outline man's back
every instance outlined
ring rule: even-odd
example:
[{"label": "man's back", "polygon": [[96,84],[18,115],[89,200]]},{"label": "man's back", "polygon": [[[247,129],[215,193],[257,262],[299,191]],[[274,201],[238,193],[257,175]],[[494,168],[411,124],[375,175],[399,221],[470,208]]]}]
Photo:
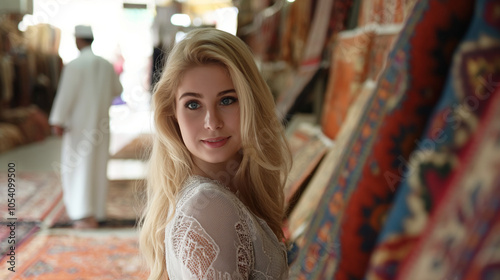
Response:
[{"label": "man's back", "polygon": [[[100,122],[108,119],[108,111],[114,96],[118,95],[122,91],[122,87],[112,66],[109,62],[102,58],[93,54],[89,46],[81,50],[80,56],[65,66],[63,72],[58,90],[56,102],[54,109],[61,111],[60,120],[65,122],[66,126],[71,128],[91,129],[99,126]],[[62,99],[62,105],[67,108],[58,108],[58,99]],[[55,112],[57,119],[57,111]]]}]

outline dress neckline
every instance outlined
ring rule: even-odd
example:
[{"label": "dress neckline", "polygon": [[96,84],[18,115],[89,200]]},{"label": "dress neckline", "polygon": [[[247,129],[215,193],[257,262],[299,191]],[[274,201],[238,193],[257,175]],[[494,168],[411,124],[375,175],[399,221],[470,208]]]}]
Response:
[{"label": "dress neckline", "polygon": [[193,182],[197,181],[204,182],[211,182],[235,195],[236,197],[240,197],[238,196],[239,192],[238,191],[235,193],[227,186],[218,180],[213,179],[200,175],[199,175],[194,174],[189,176],[185,183],[185,185],[189,185]]}]

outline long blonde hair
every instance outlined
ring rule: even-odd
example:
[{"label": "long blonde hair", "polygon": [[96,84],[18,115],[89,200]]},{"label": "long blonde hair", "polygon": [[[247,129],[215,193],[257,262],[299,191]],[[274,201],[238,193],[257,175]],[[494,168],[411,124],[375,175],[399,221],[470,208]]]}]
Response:
[{"label": "long blonde hair", "polygon": [[140,247],[150,271],[149,279],[157,279],[166,278],[165,250],[164,243],[166,225],[172,219],[175,209],[177,195],[184,182],[192,173],[193,162],[190,154],[182,140],[179,128],[175,118],[175,93],[186,71],[192,67],[209,64],[219,64],[227,69],[237,93],[240,106],[242,149],[242,160],[235,174],[230,174],[239,190],[239,197],[252,213],[265,220],[279,239],[283,239],[282,222],[284,215],[284,195],[283,190],[291,163],[291,157],[281,124],[276,114],[274,99],[268,87],[257,68],[252,54],[243,41],[229,33],[211,28],[203,28],[192,31],[172,49],[160,79],[155,88],[153,96],[154,119],[156,131],[149,165],[145,209],[141,218]]}]

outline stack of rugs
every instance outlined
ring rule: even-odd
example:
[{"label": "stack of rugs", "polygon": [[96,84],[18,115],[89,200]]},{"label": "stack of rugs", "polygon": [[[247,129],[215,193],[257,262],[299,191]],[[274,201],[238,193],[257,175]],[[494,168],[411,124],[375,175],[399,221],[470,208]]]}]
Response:
[{"label": "stack of rugs", "polygon": [[20,107],[13,109],[2,109],[0,116],[0,153],[2,153],[19,146],[43,140],[50,135],[50,128],[47,115],[35,105],[32,105],[27,107]]},{"label": "stack of rugs", "polygon": [[[492,0],[440,1],[385,0],[381,1],[356,1],[359,5],[358,28],[339,32],[333,45],[327,89],[319,132],[305,125],[288,128],[297,166],[308,162],[310,179],[300,181],[302,186],[287,187],[287,196],[290,207],[286,222],[287,239],[295,246],[289,257],[291,279],[500,279],[500,104],[500,2]],[[310,149],[308,161],[301,160],[300,151]],[[321,149],[315,139],[323,139]]]}]

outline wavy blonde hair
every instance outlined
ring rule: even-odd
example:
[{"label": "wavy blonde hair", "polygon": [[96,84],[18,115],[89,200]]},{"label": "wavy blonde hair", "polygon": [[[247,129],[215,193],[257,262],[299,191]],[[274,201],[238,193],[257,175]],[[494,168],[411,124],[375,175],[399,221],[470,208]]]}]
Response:
[{"label": "wavy blonde hair", "polygon": [[185,72],[193,67],[210,64],[217,64],[226,68],[232,80],[238,96],[241,117],[242,159],[236,172],[228,173],[239,190],[241,200],[253,214],[265,220],[278,238],[283,240],[282,223],[284,216],[284,187],[291,164],[291,157],[282,126],[277,116],[273,96],[257,68],[253,57],[248,47],[237,37],[223,31],[210,28],[191,30],[183,40],[176,44],[170,54],[160,79],[155,88],[153,96],[154,120],[156,131],[154,137],[147,181],[146,204],[140,223],[140,248],[150,270],[149,279],[166,279],[166,269],[164,239],[166,225],[172,218],[175,210],[176,198],[184,182],[192,173],[193,164],[190,153],[183,142],[175,116],[175,95]]}]

